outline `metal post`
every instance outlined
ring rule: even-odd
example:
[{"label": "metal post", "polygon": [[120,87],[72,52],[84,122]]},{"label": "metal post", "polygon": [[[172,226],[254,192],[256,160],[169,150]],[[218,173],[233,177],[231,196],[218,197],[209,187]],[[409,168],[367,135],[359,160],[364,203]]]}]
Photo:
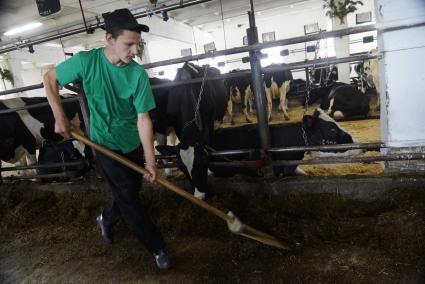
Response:
[{"label": "metal post", "polygon": [[[265,156],[265,151],[269,148],[270,144],[269,131],[268,126],[266,106],[266,100],[264,91],[264,87],[262,78],[261,65],[256,51],[250,51],[250,60],[253,89],[255,97],[255,101],[257,110],[257,116],[259,128],[261,145]],[[258,36],[257,29],[255,26],[255,21],[253,9],[253,4],[251,0],[251,7],[252,11],[248,12],[250,26],[247,30],[247,36],[249,45],[258,43]]]},{"label": "metal post", "polygon": [[[257,117],[261,146],[261,157],[270,162],[263,168],[266,177],[271,177],[272,173],[271,160],[268,159],[267,151],[270,146],[270,137],[268,125],[268,119],[266,107],[266,100],[262,73],[260,60],[258,56],[259,51],[253,50],[249,52],[251,71],[251,76],[257,111]],[[248,45],[258,44],[258,33],[257,28],[255,25],[255,20],[253,0],[250,0],[251,5],[251,9],[248,13],[250,27],[247,30]]]}]

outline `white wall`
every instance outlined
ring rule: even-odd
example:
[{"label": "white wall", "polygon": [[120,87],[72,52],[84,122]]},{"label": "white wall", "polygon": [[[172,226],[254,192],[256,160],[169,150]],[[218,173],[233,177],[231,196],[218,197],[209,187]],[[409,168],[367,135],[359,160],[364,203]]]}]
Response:
[{"label": "white wall", "polygon": [[[379,34],[379,49],[384,57],[380,60],[381,88],[381,122],[381,134],[383,141],[393,146],[425,146],[425,129],[424,118],[425,100],[423,84],[425,80],[425,72],[422,71],[425,60],[425,26],[392,31],[384,31]],[[412,24],[425,21],[425,2],[421,0],[377,0],[377,23],[380,29],[407,24]]]},{"label": "white wall", "polygon": [[[65,57],[61,48],[49,47],[41,45],[37,45],[33,47],[35,52],[30,54],[27,48],[10,52],[6,55],[3,55],[3,65],[13,73],[15,81],[15,86],[8,85],[7,89],[17,88],[42,83],[43,81],[43,76],[46,71],[56,63],[63,61]],[[38,89],[36,90],[28,91],[24,94],[20,94],[20,96],[45,96],[44,89]],[[9,95],[0,97],[3,99],[16,96],[17,95]]]},{"label": "white wall", "polygon": [[[317,22],[320,29],[329,31],[332,30],[332,22],[330,18],[326,16],[323,7],[323,1],[314,0],[293,5],[292,9],[290,5],[277,9],[261,11],[261,15],[256,14],[256,21],[260,42],[262,33],[275,31],[276,40],[300,36],[304,36],[304,25]],[[233,18],[229,21],[224,21],[225,32],[223,32],[223,22],[215,22],[207,25],[203,25],[202,30],[208,31],[212,36],[218,50],[240,46],[242,46],[243,38],[246,34],[246,30],[249,26],[247,16]],[[307,45],[315,45],[316,42],[304,43],[281,47],[277,47],[269,50],[262,51],[269,54],[269,58],[261,61],[263,66],[273,63],[288,63],[314,59],[314,53],[306,53],[304,50]],[[248,53],[225,56],[227,63],[226,70],[238,69],[248,69],[250,64],[241,62],[242,57],[248,56]],[[334,43],[333,39],[321,40],[321,48],[318,56],[323,58],[335,56]],[[368,44],[358,43],[350,43],[350,53],[365,52],[376,47],[376,41]],[[372,11],[372,20],[375,20],[374,9],[374,4],[373,0],[363,0],[364,6],[359,6],[358,12],[363,12]],[[376,32],[370,32],[350,36],[350,42],[361,40],[365,35],[375,34],[376,38]],[[355,21],[355,13],[348,15],[347,23],[349,27],[356,26]],[[279,56],[281,49],[289,49],[291,55],[284,57]],[[305,73],[301,72],[293,75],[297,78],[303,78]]]}]

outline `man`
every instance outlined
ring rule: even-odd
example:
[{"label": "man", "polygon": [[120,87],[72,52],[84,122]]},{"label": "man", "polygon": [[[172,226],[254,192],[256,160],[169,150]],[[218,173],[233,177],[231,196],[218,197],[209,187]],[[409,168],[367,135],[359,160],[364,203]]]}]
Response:
[{"label": "man", "polygon": [[[90,113],[90,135],[92,140],[137,163],[142,164],[142,150],[145,157],[145,168],[150,174],[143,175],[145,179],[152,183],[156,181],[157,171],[154,152],[152,123],[148,111],[156,107],[146,71],[132,59],[137,55],[137,47],[141,39],[140,32],[149,32],[149,27],[138,23],[128,9],[120,9],[103,15],[105,23],[106,37],[106,47],[78,53],[47,72],[44,76],[44,83],[48,99],[55,117],[55,132],[60,134],[66,138],[70,138],[70,124],[64,113],[59,97],[57,81],[62,86],[74,81],[81,80],[86,94]],[[103,239],[108,244],[112,243],[111,229],[113,224],[122,217],[136,237],[154,257],[157,267],[161,269],[169,269],[171,265],[162,236],[150,219],[140,202],[139,194],[142,178],[139,174],[97,151],[97,156],[106,180],[112,189],[113,199],[96,219]]]}]

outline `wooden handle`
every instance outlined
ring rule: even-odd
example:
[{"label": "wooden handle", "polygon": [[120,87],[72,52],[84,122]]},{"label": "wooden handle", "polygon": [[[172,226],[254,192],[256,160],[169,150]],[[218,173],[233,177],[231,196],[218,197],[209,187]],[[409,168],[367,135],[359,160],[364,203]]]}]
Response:
[{"label": "wooden handle", "polygon": [[[162,185],[166,188],[172,191],[185,198],[191,202],[201,207],[220,218],[226,221],[230,221],[232,219],[223,212],[216,208],[201,200],[196,198],[192,195],[168,181],[163,178],[158,176],[157,178],[157,182]],[[109,157],[142,174],[149,174],[149,172],[140,166],[133,162],[110,150],[73,131],[71,131],[71,136],[76,139],[89,146],[95,149]]]},{"label": "wooden handle", "polygon": [[[157,182],[166,188],[174,192],[195,204],[203,208],[214,215],[226,221],[228,224],[237,221],[240,225],[239,229],[235,230],[231,230],[231,232],[256,240],[265,244],[287,250],[290,248],[281,243],[272,236],[257,230],[242,223],[234,216],[233,217],[228,215],[216,208],[201,200],[196,198],[187,192],[161,177],[157,177]],[[102,153],[118,162],[119,162],[141,174],[149,174],[149,172],[135,163],[108,149],[73,131],[71,131],[71,136],[76,139]]]}]

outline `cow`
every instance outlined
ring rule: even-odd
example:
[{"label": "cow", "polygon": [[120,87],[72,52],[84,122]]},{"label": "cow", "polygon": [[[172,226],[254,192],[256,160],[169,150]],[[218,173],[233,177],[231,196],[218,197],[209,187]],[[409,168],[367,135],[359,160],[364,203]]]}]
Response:
[{"label": "cow", "polygon": [[[252,122],[248,115],[247,107],[249,103],[250,112],[253,112],[253,102],[254,98],[251,85],[251,75],[247,74],[239,77],[229,78],[225,80],[225,86],[229,93],[229,98],[227,106],[227,111],[231,124],[234,124],[233,115],[233,106],[240,106],[242,111],[245,116],[247,122]],[[239,70],[233,70],[228,73],[242,72]]]},{"label": "cow", "polygon": [[272,64],[272,65],[265,67],[266,71],[264,73],[264,83],[266,96],[268,104],[268,120],[272,120],[271,119],[273,100],[279,100],[278,111],[281,110],[283,113],[285,119],[288,120],[290,119],[287,111],[288,109],[286,96],[288,92],[290,87],[290,83],[293,79],[292,74],[290,70],[278,71],[268,71],[267,72],[267,68],[271,68],[282,67],[282,65]]},{"label": "cow", "polygon": [[[162,113],[155,116],[165,121],[154,121],[155,124],[173,128],[180,142],[176,147],[157,145],[157,150],[165,155],[176,154],[178,167],[185,175],[191,183],[191,190],[195,197],[202,199],[206,198],[207,190],[207,180],[208,170],[207,165],[208,159],[205,149],[205,147],[214,131],[214,122],[222,120],[225,113],[228,97],[223,80],[204,81],[204,79],[201,83],[187,84],[174,87],[169,90],[164,107],[160,106],[155,111],[159,111]],[[205,76],[215,76],[221,74],[218,69],[207,66],[198,66],[191,63],[186,63],[180,68],[179,68],[174,81],[182,81],[197,78],[205,78]]]},{"label": "cow", "polygon": [[[18,166],[29,165],[37,164],[36,153],[36,149],[39,148],[44,140],[56,141],[60,141],[64,138],[54,132],[55,119],[49,105],[43,107],[20,110],[16,112],[12,112],[0,114],[0,160],[10,163],[14,163]],[[31,98],[19,97],[0,101],[0,110],[5,110],[43,103],[47,103],[47,98],[43,97],[35,97]],[[79,103],[77,102],[68,102],[63,104],[64,110],[69,120],[80,117],[79,110]],[[26,156],[26,163],[20,159]]]},{"label": "cow", "polygon": [[358,116],[367,117],[370,109],[369,103],[370,101],[370,97],[369,93],[364,93],[360,91],[357,87],[346,84],[338,84],[332,88],[326,98],[322,100],[320,107],[325,110],[326,110],[328,114],[334,118],[338,119],[354,117]]},{"label": "cow", "polygon": [[[289,125],[270,125],[270,139],[271,147],[315,146],[318,145],[328,145],[350,143],[354,141],[351,135],[346,131],[340,127],[338,123],[328,116],[324,110],[318,108],[313,115],[304,115],[302,122]],[[258,126],[257,124],[250,124],[234,128],[222,128],[217,130],[210,143],[210,147],[216,151],[240,149],[260,149],[260,140]],[[211,162],[210,169],[216,176],[230,176],[241,173],[252,176],[258,176],[258,169],[252,161],[257,161],[261,158],[259,152],[256,152],[248,157],[241,154],[227,155],[223,158],[218,157],[210,158],[210,161],[226,161],[233,159],[242,160],[251,167],[240,167],[236,166],[228,167],[224,167],[214,166]],[[284,160],[300,160],[304,157],[305,151],[297,151],[299,152],[272,153],[271,157],[273,161]],[[273,171],[276,176],[285,175],[306,174],[296,166],[273,166]]]},{"label": "cow", "polygon": [[[372,96],[373,101],[371,101],[371,105],[375,110],[379,110],[380,108],[380,86],[379,67],[379,63],[377,58],[373,59],[365,60],[363,64],[364,68],[364,72],[366,76],[366,80],[370,89],[375,89],[376,91],[376,96]],[[379,51],[377,49],[373,49],[369,51],[369,55],[377,52]]]}]

